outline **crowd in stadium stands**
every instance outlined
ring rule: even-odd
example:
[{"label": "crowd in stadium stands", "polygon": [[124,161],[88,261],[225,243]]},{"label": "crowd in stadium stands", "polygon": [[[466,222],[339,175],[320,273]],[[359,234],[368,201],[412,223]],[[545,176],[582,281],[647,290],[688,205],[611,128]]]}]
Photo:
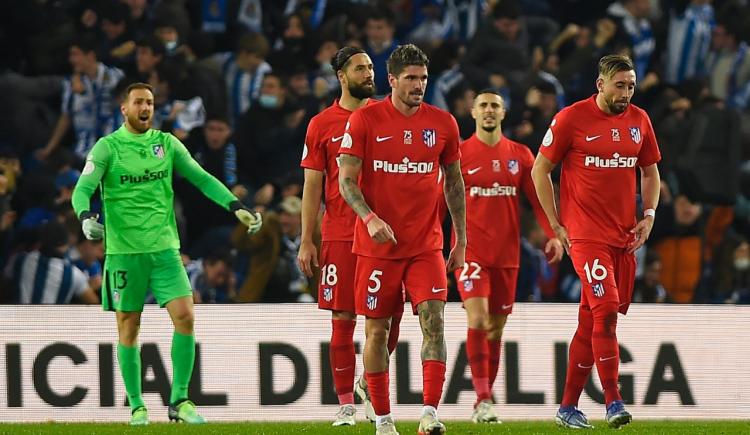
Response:
[{"label": "crowd in stadium stands", "polygon": [[[508,111],[503,134],[526,145],[536,153],[551,119],[560,108],[595,93],[596,63],[603,54],[628,53],[635,62],[638,83],[633,102],[649,111],[663,156],[661,199],[650,240],[640,252],[635,301],[686,303],[750,303],[750,8],[746,0],[321,0],[41,0],[15,2],[0,15],[0,96],[5,97],[0,109],[0,264],[4,270],[0,298],[5,303],[96,303],[102,282],[102,245],[83,239],[69,200],[84,159],[98,138],[115,130],[122,122],[119,106],[122,92],[131,82],[147,82],[155,88],[154,128],[170,131],[183,142],[204,168],[228,186],[241,199],[264,213],[263,231],[248,237],[230,215],[179,178],[174,181],[183,252],[197,302],[312,302],[318,277],[306,280],[295,260],[300,238],[301,152],[308,120],[335,99],[340,86],[329,61],[340,46],[362,46],[373,60],[378,94],[390,93],[385,61],[399,43],[415,43],[430,55],[428,102],[454,113],[464,140],[475,130],[470,110],[476,90],[490,87],[503,94]],[[541,250],[545,237],[530,213],[523,220],[522,263],[517,295],[523,301],[578,301],[581,286],[569,260],[550,267]]]}]

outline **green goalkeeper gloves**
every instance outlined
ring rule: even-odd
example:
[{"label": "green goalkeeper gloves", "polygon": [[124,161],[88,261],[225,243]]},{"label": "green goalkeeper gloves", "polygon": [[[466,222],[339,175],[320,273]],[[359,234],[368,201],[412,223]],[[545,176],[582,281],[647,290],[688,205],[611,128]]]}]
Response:
[{"label": "green goalkeeper gloves", "polygon": [[98,214],[87,211],[80,213],[79,218],[82,224],[82,231],[87,240],[99,240],[103,238],[104,234],[104,225],[98,222]]},{"label": "green goalkeeper gloves", "polygon": [[239,201],[235,201],[230,204],[230,210],[234,213],[238,220],[248,228],[247,233],[250,235],[257,233],[262,227],[262,217],[260,213],[251,210],[246,207]]}]

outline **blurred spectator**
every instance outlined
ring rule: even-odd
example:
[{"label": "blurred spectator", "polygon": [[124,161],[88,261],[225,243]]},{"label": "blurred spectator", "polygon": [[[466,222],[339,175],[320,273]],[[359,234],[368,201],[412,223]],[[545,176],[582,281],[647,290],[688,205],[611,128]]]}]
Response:
[{"label": "blurred spectator", "polygon": [[714,11],[710,0],[679,0],[670,3],[670,7],[666,12],[669,17],[669,25],[667,39],[665,81],[669,84],[679,84],[686,80],[700,75],[705,72],[707,55],[710,47],[711,33],[714,22]]},{"label": "blurred spectator", "polygon": [[83,35],[70,45],[69,52],[69,60],[74,73],[63,82],[63,88],[61,113],[51,137],[44,148],[37,151],[37,158],[44,160],[59,146],[68,130],[72,125],[75,135],[74,151],[82,161],[98,139],[114,131],[114,111],[118,110],[113,103],[113,90],[124,74],[121,70],[105,65],[97,61],[96,40],[92,35]]},{"label": "blurred spectator", "polygon": [[337,42],[333,40],[323,40],[318,49],[314,57],[316,66],[312,71],[310,77],[313,93],[316,98],[321,99],[334,92],[337,92],[339,88],[339,82],[331,63],[331,60],[338,50],[339,46]]},{"label": "blurred spectator", "polygon": [[232,235],[232,241],[237,249],[249,253],[250,257],[249,272],[236,297],[237,302],[313,302],[309,287],[317,282],[315,276],[310,283],[299,268],[296,257],[300,242],[301,224],[301,200],[294,196],[288,196],[281,202],[278,213],[271,211],[265,212],[263,218],[264,223],[261,231],[251,236],[246,234],[247,228],[241,224],[236,227]]},{"label": "blurred spectator", "polygon": [[446,13],[446,9],[450,7],[447,3],[437,0],[422,0],[420,1],[414,1],[412,13],[413,19],[411,30],[405,38],[406,42],[416,44],[429,52],[441,45],[451,29],[450,13]]},{"label": "blurred spectator", "polygon": [[514,136],[516,140],[526,145],[536,154],[542,142],[543,137],[552,119],[559,109],[558,104],[558,96],[555,86],[551,83],[544,81],[539,81],[536,85],[530,88],[527,92],[525,100],[525,105],[526,109],[523,115],[523,121],[515,129]]},{"label": "blurred spectator", "polygon": [[21,253],[11,258],[5,269],[5,277],[13,282],[16,290],[14,302],[21,304],[67,304],[71,302],[74,296],[84,303],[93,304],[99,303],[99,298],[89,285],[86,275],[63,257],[68,248],[70,236],[65,226],[53,220],[41,227],[41,245],[39,249],[28,253]]},{"label": "blurred spectator", "polygon": [[[228,121],[224,116],[210,115],[204,125],[202,134],[193,135],[187,143],[196,161],[208,172],[214,176],[232,190],[239,199],[245,201],[248,192],[239,182],[237,170],[237,150],[231,139],[232,131]],[[188,205],[183,212],[187,222],[187,245],[191,247],[191,255],[200,254],[199,250],[210,252],[210,247],[214,247],[222,240],[229,241],[229,231],[223,231],[219,234],[208,229],[217,227],[232,226],[235,222],[235,218],[224,209],[207,198],[187,183],[180,179],[177,192],[183,204]]]},{"label": "blurred spectator", "polygon": [[302,122],[306,115],[304,109],[298,107],[297,103],[290,98],[288,86],[277,73],[268,73],[263,79],[258,103],[252,106],[241,118],[237,132],[238,159],[241,172],[247,175],[254,189],[269,182],[277,182],[291,174],[300,172],[298,162],[304,138],[305,126]]},{"label": "blurred spectator", "polygon": [[88,278],[89,287],[99,295],[103,278],[103,273],[102,262],[104,258],[104,246],[101,240],[92,241],[87,239],[80,233],[74,249],[69,250],[68,257],[73,265],[83,272]]},{"label": "blurred spectator", "polygon": [[638,303],[660,303],[665,302],[667,294],[660,281],[662,270],[662,264],[659,256],[655,253],[649,251],[646,255],[644,275],[635,280],[632,301]]},{"label": "blurred spectator", "polygon": [[659,206],[653,229],[649,241],[649,249],[653,248],[660,258],[662,265],[661,281],[668,294],[670,301],[677,303],[693,303],[697,285],[701,277],[703,264],[702,249],[701,219],[703,212],[701,204],[681,193],[670,203],[663,203]]},{"label": "blurred spectator", "polygon": [[[203,125],[206,115],[202,100],[198,95],[183,99],[178,99],[177,96],[185,82],[182,75],[183,71],[181,67],[170,62],[161,62],[151,74],[149,82],[154,91],[154,111],[152,127],[164,131],[171,131],[179,140],[185,140],[193,129]],[[183,95],[187,96],[183,88]]]},{"label": "blurred spectator", "polygon": [[128,71],[132,64],[134,52],[136,47],[132,33],[129,27],[129,15],[130,11],[126,5],[117,1],[104,2],[101,12],[101,29],[104,36],[100,43],[99,51],[102,63]]},{"label": "blurred spectator", "polygon": [[376,94],[383,95],[390,93],[390,85],[388,79],[387,60],[391,53],[395,50],[399,43],[394,37],[395,33],[395,24],[393,15],[388,9],[374,9],[370,15],[368,15],[365,28],[366,37],[364,47],[367,53],[370,57],[373,63],[374,79],[376,87]]},{"label": "blurred spectator", "polygon": [[629,47],[635,68],[636,75],[639,85],[644,82],[648,72],[653,72],[654,67],[652,64],[656,47],[656,41],[649,18],[651,11],[651,0],[621,0],[613,3],[608,7],[607,13],[617,26],[617,32],[615,36],[615,41],[620,44]]},{"label": "blurred spectator", "polygon": [[740,236],[732,235],[727,237],[717,251],[714,264],[714,279],[712,284],[713,294],[712,301],[716,303],[750,303],[750,246],[746,238]]},{"label": "blurred spectator", "polygon": [[153,20],[152,11],[150,6],[148,0],[121,0],[129,7],[129,17],[130,27],[134,38],[138,40],[153,33]]},{"label": "blurred spectator", "polygon": [[750,24],[750,13],[744,8],[733,2],[729,2],[720,12],[717,25],[714,27],[711,42],[712,49],[707,60],[709,83],[711,94],[726,102],[727,106],[741,110],[747,109],[750,99],[750,55],[748,55],[748,44],[743,39],[743,35],[747,35]]},{"label": "blurred spectator", "polygon": [[161,2],[155,7],[154,14],[154,34],[164,43],[166,50],[168,56],[173,56],[179,53],[178,47],[184,42],[188,34],[190,26],[190,20],[186,10],[177,2]]},{"label": "blurred spectator", "polygon": [[525,27],[521,21],[521,8],[515,0],[506,0],[496,4],[491,16],[479,30],[469,45],[464,60],[463,69],[469,79],[475,87],[490,87],[494,89],[499,89],[520,84],[527,73],[530,64],[528,56],[528,35]]},{"label": "blurred spectator", "polygon": [[264,76],[271,71],[271,67],[265,60],[269,50],[268,42],[262,34],[256,33],[252,33],[242,36],[238,41],[236,51],[232,53],[221,53],[214,56],[214,60],[219,63],[226,85],[229,108],[230,121],[235,125],[239,120],[240,116],[245,113],[259,96]]},{"label": "blurred spectator", "polygon": [[435,78],[428,80],[428,88],[425,97],[426,101],[446,111],[450,110],[448,99],[449,94],[456,88],[460,86],[467,86],[466,80],[465,76],[461,70],[460,61],[465,51],[465,47],[452,41],[445,41],[434,53],[431,65],[432,69],[437,69],[440,61],[445,63],[445,69],[438,69],[439,72]]},{"label": "blurred spectator", "polygon": [[274,71],[281,73],[290,73],[297,65],[302,64],[306,68],[311,67],[313,54],[311,44],[313,39],[308,27],[300,14],[295,13],[287,16],[285,26],[281,35],[276,41],[274,45],[274,49],[268,57],[268,62],[272,67]]},{"label": "blurred spectator", "polygon": [[202,259],[192,261],[186,265],[186,269],[193,291],[195,303],[227,303],[232,301],[236,293],[236,279],[231,267],[231,259],[228,254],[220,253],[215,253],[207,256]]},{"label": "blurred spectator", "polygon": [[166,50],[162,41],[155,36],[151,35],[139,40],[136,47],[136,52],[135,61],[137,74],[142,81],[147,81],[158,65],[163,61],[166,54]]}]

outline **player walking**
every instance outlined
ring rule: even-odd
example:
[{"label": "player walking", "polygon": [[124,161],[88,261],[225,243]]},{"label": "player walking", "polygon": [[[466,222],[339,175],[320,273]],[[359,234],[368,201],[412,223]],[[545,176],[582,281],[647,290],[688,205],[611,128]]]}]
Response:
[{"label": "player walking", "polygon": [[[251,233],[261,229],[261,217],[245,208],[224,185],[201,168],[192,158],[184,145],[171,134],[151,129],[153,110],[153,91],[148,84],[138,83],[128,86],[121,109],[125,122],[118,130],[98,140],[89,155],[72,197],[73,206],[82,223],[83,234],[89,239],[105,239],[106,253],[102,291],[102,303],[105,310],[116,311],[119,341],[117,348],[118,361],[130,404],[132,425],[148,425],[148,415],[141,393],[141,359],[137,341],[141,315],[147,290],[151,289],[161,307],[166,307],[175,327],[171,349],[173,380],[168,415],[170,419],[190,423],[206,422],[186,395],[195,360],[194,313],[191,287],[180,257],[178,233],[176,229],[172,180],[176,170],[215,202],[232,211]],[[104,216],[104,225],[97,222],[98,216],[90,211],[90,197],[100,185]]]},{"label": "player walking", "polygon": [[[551,226],[570,255],[582,285],[578,327],[570,346],[566,383],[562,402],[556,416],[557,425],[575,428],[590,428],[586,417],[576,406],[591,369],[595,364],[604,391],[607,423],[616,428],[631,422],[632,416],[625,409],[618,387],[619,353],[616,331],[618,313],[626,314],[631,301],[636,265],[634,251],[644,244],[651,231],[659,196],[660,180],[657,165],[661,155],[647,112],[629,103],[636,85],[634,65],[628,56],[608,55],[599,61],[599,75],[596,81],[598,93],[563,110],[554,118],[544,138],[531,174],[540,200]],[[555,205],[550,172],[562,161],[559,218]],[[636,222],[636,165],[640,168],[643,217]]]},{"label": "player walking", "polygon": [[422,102],[426,87],[428,58],[419,48],[411,44],[397,47],[388,60],[388,73],[392,94],[382,101],[362,108],[352,114],[340,148],[340,189],[343,197],[357,214],[353,248],[358,257],[355,278],[355,305],[357,313],[366,316],[364,360],[366,379],[375,413],[377,434],[397,434],[390,412],[387,342],[391,318],[402,302],[402,287],[409,294],[413,311],[418,314],[422,331],[423,395],[424,405],[418,433],[437,435],[445,432],[445,426],[437,419],[437,408],[444,384],[446,352],[443,313],[447,294],[446,263],[442,256],[442,234],[439,218],[439,167],[445,172],[445,198],[453,220],[457,241],[448,259],[447,268],[452,271],[463,265],[466,246],[464,186],[460,171],[459,134],[455,119],[448,113]]},{"label": "player walking", "polygon": [[474,100],[472,115],[476,122],[476,133],[461,144],[461,165],[465,186],[467,217],[467,239],[466,264],[455,273],[459,291],[467,314],[468,326],[466,349],[477,399],[471,421],[478,423],[498,422],[498,417],[492,407],[491,392],[499,367],[502,334],[508,316],[512,311],[515,296],[520,256],[520,207],[518,194],[522,191],[531,204],[539,222],[549,237],[545,250],[553,262],[560,261],[564,249],[550,227],[538,200],[530,174],[534,159],[532,152],[524,145],[512,141],[502,135],[501,123],[505,116],[504,101],[494,90],[480,92]]},{"label": "player walking", "polygon": [[[371,98],[375,93],[373,63],[363,49],[352,47],[342,47],[332,59],[332,65],[339,78],[342,96],[329,107],[311,119],[307,131],[301,165],[305,170],[305,179],[302,203],[302,238],[298,259],[302,271],[310,278],[313,274],[313,267],[319,267],[318,254],[313,241],[313,235],[317,222],[322,197],[325,193],[325,210],[322,221],[321,274],[318,298],[319,308],[331,311],[332,327],[329,360],[340,407],[332,426],[355,425],[354,388],[355,358],[353,335],[356,324],[354,297],[354,280],[356,257],[352,252],[356,215],[340,195],[338,179],[339,171],[337,156],[348,118],[358,108],[375,103]],[[394,317],[391,326],[388,349],[390,355],[397,344],[399,324],[404,304]],[[365,404],[367,417],[374,422],[375,416],[361,377],[357,388]]]}]

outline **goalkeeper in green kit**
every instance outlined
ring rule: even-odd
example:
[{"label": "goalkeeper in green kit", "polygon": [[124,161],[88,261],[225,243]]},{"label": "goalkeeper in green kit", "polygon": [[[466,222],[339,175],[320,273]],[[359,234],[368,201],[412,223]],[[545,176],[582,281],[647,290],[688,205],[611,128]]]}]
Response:
[{"label": "goalkeeper in green kit", "polygon": [[[260,215],[247,209],[223,184],[200,167],[180,141],[170,134],[151,129],[154,99],[151,86],[137,82],[127,88],[121,108],[125,122],[117,131],[100,139],[90,152],[72,197],[73,206],[81,221],[84,235],[91,240],[104,238],[105,247],[104,280],[101,293],[104,310],[116,311],[119,341],[117,348],[118,361],[130,404],[132,425],[148,424],[148,414],[142,398],[140,351],[137,342],[141,315],[147,290],[151,289],[160,307],[166,307],[174,325],[174,331],[171,349],[173,380],[168,415],[170,419],[187,423],[202,423],[206,422],[186,395],[195,359],[194,314],[191,286],[181,260],[173,203],[174,197],[172,182],[175,172],[179,173],[211,199],[235,214],[251,233],[257,232],[262,224]],[[90,198],[98,186],[101,190],[104,224],[98,223],[98,215],[90,212]]]}]

